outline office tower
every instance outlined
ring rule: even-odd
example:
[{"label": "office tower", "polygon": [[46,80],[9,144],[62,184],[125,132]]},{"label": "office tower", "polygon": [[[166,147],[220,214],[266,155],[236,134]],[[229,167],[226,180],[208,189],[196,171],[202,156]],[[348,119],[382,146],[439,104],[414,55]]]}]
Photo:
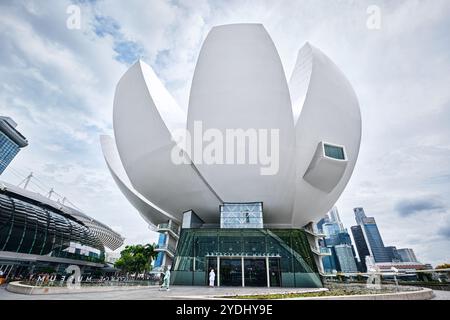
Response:
[{"label": "office tower", "polygon": [[366,259],[365,258],[370,255],[370,253],[366,242],[364,236],[361,225],[356,225],[358,226],[353,226],[352,225],[351,230],[353,237],[357,250],[361,265],[361,270],[359,271],[365,272],[367,271],[366,262],[365,264]]},{"label": "office tower", "polygon": [[341,244],[345,244],[352,245],[351,239],[350,236],[346,230],[345,230],[342,232],[337,233],[330,235],[331,236],[325,238],[325,242],[327,246],[333,246]]},{"label": "office tower", "polygon": [[325,272],[333,272],[333,270],[345,272],[353,272],[357,271],[355,253],[350,236],[342,223],[337,208],[333,207],[328,214],[326,222],[322,224],[323,232],[326,236],[323,241],[323,245],[330,249],[331,255],[323,258],[322,260]]},{"label": "office tower", "polygon": [[389,253],[386,249],[379,231],[374,217],[368,217],[366,216],[363,208],[354,208],[355,218],[356,222],[360,225],[370,254],[374,259],[376,263],[383,262],[391,262],[391,258]]},{"label": "office tower", "polygon": [[394,246],[387,246],[385,248],[392,262],[401,262],[402,260],[401,256],[400,256],[396,247]]},{"label": "office tower", "polygon": [[397,252],[400,257],[402,262],[418,262],[418,261],[414,252],[413,249],[409,248],[404,248],[400,249],[397,249]]},{"label": "office tower", "polygon": [[335,247],[332,247],[328,249],[330,249],[331,255],[326,256],[322,257],[322,262],[323,268],[325,273],[333,273],[339,270],[339,266],[337,264],[336,254],[334,248]]},{"label": "office tower", "polygon": [[368,245],[369,251],[373,257],[376,263],[383,262],[391,262],[389,254],[385,247],[381,236],[378,229],[375,219],[372,217],[368,217],[363,219],[364,222],[362,226],[366,241]]},{"label": "office tower", "polygon": [[334,246],[334,248],[339,265],[340,271],[349,273],[356,272],[358,271],[354,255],[352,248],[352,246],[347,244],[341,244]]},{"label": "office tower", "polygon": [[360,207],[352,209],[354,210],[355,217],[357,224],[361,224],[363,223],[363,219],[367,217],[366,216],[363,208],[361,207]]},{"label": "office tower", "polygon": [[327,236],[325,237],[330,237],[341,232],[341,229],[338,223],[332,222],[327,222],[322,225],[322,227],[323,233]]},{"label": "office tower", "polygon": [[337,207],[335,205],[329,212],[330,221],[337,223],[341,231],[345,230],[344,229],[343,224],[340,218]]},{"label": "office tower", "polygon": [[20,150],[22,148],[28,145],[28,141],[20,132],[15,129],[17,125],[10,117],[0,116],[0,175],[4,171]]},{"label": "office tower", "polygon": [[323,233],[323,226],[324,224],[329,222],[329,218],[327,214],[326,216],[319,220],[319,222],[317,224],[317,228],[319,232],[319,233]]},{"label": "office tower", "polygon": [[[344,272],[354,272],[352,271],[346,271],[349,269],[349,262],[344,262],[348,260],[347,253],[342,253],[343,248],[336,250],[336,246],[345,246],[349,247],[352,253],[351,255],[353,260],[356,266],[356,256],[352,242],[350,236],[344,228],[344,231],[337,233],[325,238],[324,241],[325,246],[329,248],[331,252],[331,256],[327,257],[330,262],[324,260],[324,268],[327,273],[326,266],[328,264],[336,270]],[[341,267],[341,261],[343,260],[344,268]],[[341,253],[341,258],[337,255]],[[342,254],[346,255],[342,258]]]}]

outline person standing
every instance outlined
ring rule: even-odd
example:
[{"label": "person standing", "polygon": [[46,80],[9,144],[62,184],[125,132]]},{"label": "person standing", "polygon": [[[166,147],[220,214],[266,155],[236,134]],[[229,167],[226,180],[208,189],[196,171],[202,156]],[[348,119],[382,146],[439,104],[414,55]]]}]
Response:
[{"label": "person standing", "polygon": [[215,274],[214,269],[211,269],[210,273],[209,274],[209,285],[210,287],[214,287],[215,278]]}]

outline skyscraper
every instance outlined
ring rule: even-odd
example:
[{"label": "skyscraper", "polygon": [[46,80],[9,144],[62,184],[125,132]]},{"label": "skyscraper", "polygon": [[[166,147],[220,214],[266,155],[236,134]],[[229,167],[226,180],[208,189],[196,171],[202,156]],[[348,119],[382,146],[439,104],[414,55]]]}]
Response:
[{"label": "skyscraper", "polygon": [[319,221],[320,227],[325,235],[322,245],[330,249],[331,255],[329,256],[323,257],[322,262],[325,272],[330,273],[334,271],[351,272],[357,272],[357,262],[355,257],[356,255],[351,240],[350,236],[341,221],[337,208],[333,207],[325,218]]},{"label": "skyscraper", "polygon": [[8,117],[0,116],[0,175],[4,171],[20,150],[22,148],[28,145],[28,141],[20,132],[15,129],[18,124]]},{"label": "skyscraper", "polygon": [[341,230],[338,224],[334,222],[327,222],[322,225],[322,227],[323,233],[327,236],[325,237],[330,237],[333,235],[337,234],[342,231]]},{"label": "skyscraper", "polygon": [[329,212],[327,216],[322,220],[320,221],[321,223],[320,228],[319,226],[317,227],[322,229],[324,234],[328,237],[338,234],[342,232],[346,232],[340,219],[340,217],[336,206],[334,206]]},{"label": "skyscraper", "polygon": [[374,217],[368,217],[363,219],[363,223],[362,226],[366,241],[370,252],[374,259],[376,263],[383,262],[392,262],[389,254],[385,247]]},{"label": "skyscraper", "polygon": [[344,229],[343,224],[340,218],[337,207],[335,205],[329,212],[329,216],[331,221],[338,224],[339,227],[342,232]]},{"label": "skyscraper", "polygon": [[327,214],[326,217],[325,215],[322,219],[321,218],[317,224],[317,228],[320,233],[323,233],[323,226],[324,224],[329,222],[329,218]]},{"label": "skyscraper", "polygon": [[358,225],[363,223],[363,219],[367,217],[366,216],[363,208],[361,207],[357,207],[359,208],[354,208],[355,219]]},{"label": "skyscraper", "polygon": [[360,261],[361,265],[361,270],[359,270],[366,273],[367,269],[365,261],[367,256],[371,256],[366,242],[364,236],[361,225],[356,225],[358,226],[353,226],[352,225],[351,230]]},{"label": "skyscraper", "polygon": [[401,262],[402,260],[401,256],[400,256],[396,247],[394,246],[389,246],[385,247],[386,250],[387,251],[390,258],[392,262]]},{"label": "skyscraper", "polygon": [[414,252],[413,249],[409,248],[404,248],[400,249],[397,249],[397,252],[400,257],[402,262],[418,262],[418,261]]},{"label": "skyscraper", "polygon": [[337,264],[336,253],[333,247],[328,248],[330,249],[331,255],[322,257],[322,261],[323,267],[325,273],[332,273],[336,272],[339,268],[339,266]]},{"label": "skyscraper", "polygon": [[381,262],[391,262],[392,260],[388,250],[385,247],[374,217],[368,217],[366,216],[363,208],[359,207],[360,208],[354,208],[355,219],[358,224],[361,228],[368,249],[370,254],[374,259],[376,263]]},{"label": "skyscraper", "polygon": [[340,271],[345,272],[350,272],[348,273],[356,272],[358,271],[355,259],[352,248],[352,246],[347,244],[341,244],[334,246],[334,248],[339,265]]}]

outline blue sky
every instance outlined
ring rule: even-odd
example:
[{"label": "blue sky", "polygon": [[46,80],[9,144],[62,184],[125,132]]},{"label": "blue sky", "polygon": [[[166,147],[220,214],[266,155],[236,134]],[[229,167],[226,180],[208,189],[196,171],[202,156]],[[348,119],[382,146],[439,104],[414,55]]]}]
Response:
[{"label": "blue sky", "polygon": [[[324,51],[346,74],[359,97],[363,120],[363,135],[360,156],[352,179],[337,204],[345,225],[349,228],[354,222],[352,207],[363,206],[368,214],[375,216],[386,244],[413,248],[421,261],[435,264],[450,261],[450,91],[450,2],[445,0],[415,1],[316,1],[159,1],[1,1],[0,6],[0,78],[0,114],[13,117],[30,143],[0,178],[17,184],[22,176],[33,170],[47,187],[54,187],[87,213],[114,227],[126,237],[128,243],[155,241],[157,235],[149,231],[139,216],[118,191],[103,161],[98,139],[99,134],[112,134],[112,102],[116,83],[128,66],[140,57],[152,66],[182,107],[186,109],[191,79],[202,41],[212,26],[226,23],[253,22],[263,23],[277,45],[288,78],[292,69],[298,49],[307,41]],[[81,29],[73,30],[66,28],[67,8],[73,2],[81,8]],[[381,30],[369,30],[366,26],[368,5],[378,5],[381,10]]]}]

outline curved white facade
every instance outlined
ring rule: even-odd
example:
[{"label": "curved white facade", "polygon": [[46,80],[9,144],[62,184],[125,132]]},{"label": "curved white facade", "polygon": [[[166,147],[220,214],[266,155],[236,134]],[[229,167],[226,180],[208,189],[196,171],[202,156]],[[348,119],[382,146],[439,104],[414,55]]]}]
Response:
[{"label": "curved white facade", "polygon": [[[348,182],[355,166],[359,151],[361,138],[361,116],[358,101],[353,89],[344,75],[330,59],[320,51],[307,43],[299,52],[296,64],[289,83],[291,95],[298,98],[293,100],[293,113],[300,112],[295,124],[296,152],[296,190],[295,205],[292,222],[294,226],[303,226],[306,222],[315,220],[329,210],[340,196]],[[320,141],[344,147],[347,160],[345,169],[333,188],[328,192],[315,187],[305,179],[305,175]],[[325,179],[336,171],[340,171],[340,164],[336,164],[335,171],[324,171],[323,176],[318,175],[317,179]],[[301,92],[306,89],[305,93]]]},{"label": "curved white facade", "polygon": [[[308,44],[300,50],[297,63],[288,85],[279,55],[268,33],[261,24],[238,24],[215,27],[211,30],[202,47],[193,78],[187,115],[185,115],[156,76],[151,67],[140,61],[131,67],[120,80],[116,90],[114,102],[114,130],[116,143],[110,138],[102,137],[101,142],[105,158],[114,179],[123,193],[149,223],[156,224],[171,219],[180,222],[183,212],[192,209],[208,224],[219,224],[219,205],[225,202],[264,202],[264,222],[267,227],[301,227],[318,218],[331,208],[342,192],[350,177],[358,156],[361,134],[361,119],[357,98],[350,84],[336,66],[322,53]],[[263,176],[260,163],[230,164],[220,163],[206,164],[193,157],[194,161],[175,142],[174,130],[186,128],[192,134],[199,120],[204,131],[211,129],[225,136],[228,129],[257,130],[279,130],[279,157],[277,173]],[[174,150],[182,152],[188,160],[186,164],[175,164],[170,157]],[[238,148],[235,152],[244,152]]]}]

